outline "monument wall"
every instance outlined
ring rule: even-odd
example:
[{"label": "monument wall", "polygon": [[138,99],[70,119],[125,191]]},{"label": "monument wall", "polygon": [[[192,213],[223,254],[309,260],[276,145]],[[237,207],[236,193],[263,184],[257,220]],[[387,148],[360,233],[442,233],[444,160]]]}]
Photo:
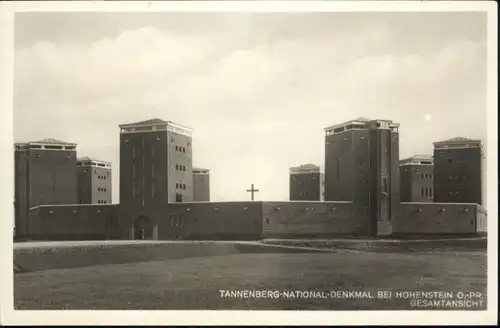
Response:
[{"label": "monument wall", "polygon": [[[147,239],[166,240],[257,240],[263,238],[326,238],[346,236],[367,237],[356,233],[359,222],[355,217],[354,203],[346,202],[294,201],[290,202],[252,202],[201,202],[166,204],[153,207],[144,207],[117,205],[63,205],[39,206],[31,210],[28,228],[30,234],[21,240],[61,240],[132,239],[137,238],[137,231],[144,228],[137,226],[139,220],[147,220]],[[484,208],[476,204],[426,203],[401,203],[398,217],[390,222],[393,236],[432,235],[481,235],[486,233],[487,216]]]},{"label": "monument wall", "polygon": [[32,240],[93,240],[114,239],[119,236],[113,231],[116,230],[117,215],[118,205],[101,205],[90,204],[86,205],[63,205],[39,206],[31,209],[28,228],[28,235],[23,239]]},{"label": "monument wall", "polygon": [[431,234],[452,235],[469,235],[482,234],[478,229],[479,226],[483,227],[486,220],[485,213],[478,216],[480,206],[476,204],[464,203],[401,203],[400,208],[400,214],[397,220],[393,221],[393,235],[427,235]]},{"label": "monument wall", "polygon": [[268,238],[315,238],[328,237],[342,235],[353,235],[355,231],[355,221],[353,215],[354,211],[352,202],[312,202],[293,201],[293,202],[262,202],[263,216],[263,237]]}]

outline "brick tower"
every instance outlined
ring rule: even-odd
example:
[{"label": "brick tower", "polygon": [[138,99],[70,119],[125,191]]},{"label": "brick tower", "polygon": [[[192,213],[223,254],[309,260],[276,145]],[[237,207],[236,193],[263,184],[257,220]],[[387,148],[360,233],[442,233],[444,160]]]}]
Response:
[{"label": "brick tower", "polygon": [[482,175],[483,149],[481,140],[476,140],[460,137],[456,137],[451,139],[434,143],[434,202],[470,203],[483,204],[482,185]]},{"label": "brick tower", "polygon": [[77,159],[78,192],[79,204],[112,204],[112,171],[110,162],[101,161],[87,157]]},{"label": "brick tower", "polygon": [[189,202],[193,200],[192,144],[192,130],[188,128],[172,122],[159,119],[153,119],[136,123],[120,125],[120,203],[134,206],[147,207],[168,203],[181,202]]},{"label": "brick tower", "polygon": [[52,139],[44,139],[44,140],[15,144],[15,222],[16,236],[23,236],[29,233],[29,209],[39,205],[77,204],[78,200],[77,189],[76,156],[76,144]]},{"label": "brick tower", "polygon": [[401,202],[433,202],[433,158],[429,155],[416,155],[409,158],[401,160],[399,164],[400,166],[400,184]]},{"label": "brick tower", "polygon": [[371,120],[364,118],[359,118],[354,120],[325,128],[325,201],[354,201],[354,220],[356,220],[356,234],[364,236],[371,236],[388,235],[393,231],[391,221],[396,217],[400,202],[399,187],[399,124],[386,120]]},{"label": "brick tower", "polygon": [[324,198],[324,173],[319,166],[312,164],[307,164],[290,168],[290,179],[289,186],[290,192],[289,199],[292,201],[322,201]]}]

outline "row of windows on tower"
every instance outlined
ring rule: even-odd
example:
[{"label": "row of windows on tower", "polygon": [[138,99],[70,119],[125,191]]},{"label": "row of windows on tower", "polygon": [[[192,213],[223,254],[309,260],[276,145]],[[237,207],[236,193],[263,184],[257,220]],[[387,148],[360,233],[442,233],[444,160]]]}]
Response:
[{"label": "row of windows on tower", "polygon": [[421,188],[421,196],[426,197],[432,197],[432,188]]},{"label": "row of windows on tower", "polygon": [[186,188],[186,184],[178,183],[176,183],[176,189],[181,189],[185,190]]},{"label": "row of windows on tower", "polygon": [[180,165],[176,164],[175,166],[176,170],[181,171],[186,171],[186,166],[182,165]]},{"label": "row of windows on tower", "polygon": [[99,175],[97,178],[101,180],[106,180],[107,178],[108,177],[104,176]]},{"label": "row of windows on tower", "polygon": [[184,153],[186,152],[186,148],[184,147],[179,146],[175,146],[175,151]]},{"label": "row of windows on tower", "polygon": [[98,200],[98,204],[106,204],[109,203],[105,200]]},{"label": "row of windows on tower", "polygon": [[108,189],[103,187],[102,187],[98,187],[98,191],[100,192],[104,192]]},{"label": "row of windows on tower", "polygon": [[420,175],[422,176],[422,179],[428,179],[432,178],[432,173],[428,173]]}]

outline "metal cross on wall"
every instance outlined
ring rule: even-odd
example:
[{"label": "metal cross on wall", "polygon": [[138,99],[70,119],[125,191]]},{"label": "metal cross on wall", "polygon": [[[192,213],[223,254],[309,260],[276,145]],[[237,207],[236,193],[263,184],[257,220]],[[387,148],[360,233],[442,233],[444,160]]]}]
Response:
[{"label": "metal cross on wall", "polygon": [[252,183],[251,185],[251,189],[246,190],[246,191],[251,193],[251,199],[253,202],[254,198],[254,194],[255,192],[259,192],[259,190],[258,189],[254,189],[254,185]]}]

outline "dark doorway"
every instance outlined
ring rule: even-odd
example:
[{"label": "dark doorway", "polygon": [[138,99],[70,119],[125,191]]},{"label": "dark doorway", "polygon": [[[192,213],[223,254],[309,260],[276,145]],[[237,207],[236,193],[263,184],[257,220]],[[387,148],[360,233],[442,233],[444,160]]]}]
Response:
[{"label": "dark doorway", "polygon": [[181,193],[176,193],[176,202],[183,202],[183,197]]},{"label": "dark doorway", "polygon": [[134,226],[134,239],[137,240],[142,240],[153,239],[153,226],[152,222],[150,218],[145,216],[142,216],[136,219]]}]

